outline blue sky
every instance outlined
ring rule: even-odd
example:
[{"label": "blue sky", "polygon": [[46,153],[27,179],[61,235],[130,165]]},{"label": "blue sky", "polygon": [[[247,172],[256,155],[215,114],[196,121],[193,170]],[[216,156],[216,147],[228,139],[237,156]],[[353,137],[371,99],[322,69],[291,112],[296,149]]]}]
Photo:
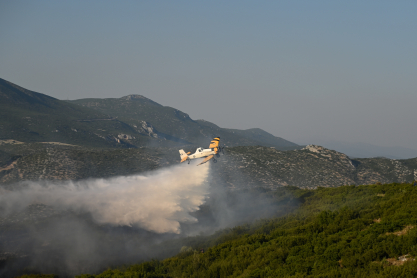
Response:
[{"label": "blue sky", "polygon": [[175,107],[189,114],[191,118],[208,120],[222,127],[245,129],[259,127],[275,135],[300,144],[319,143],[330,141],[359,142],[385,146],[399,146],[417,149],[417,34],[417,1],[122,1],[0,1],[0,77],[32,90],[63,99],[120,97],[131,94],[140,94],[164,105]]}]

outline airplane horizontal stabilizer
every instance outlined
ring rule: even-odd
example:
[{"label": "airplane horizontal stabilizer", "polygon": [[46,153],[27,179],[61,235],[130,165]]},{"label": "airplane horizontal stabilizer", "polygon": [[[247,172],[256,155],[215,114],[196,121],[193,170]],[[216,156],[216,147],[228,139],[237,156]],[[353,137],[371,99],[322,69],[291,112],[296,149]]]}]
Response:
[{"label": "airplane horizontal stabilizer", "polygon": [[181,159],[181,162],[183,162],[187,160],[188,158],[188,154],[190,153],[185,153],[184,150],[180,149],[182,150],[179,150],[180,155]]}]

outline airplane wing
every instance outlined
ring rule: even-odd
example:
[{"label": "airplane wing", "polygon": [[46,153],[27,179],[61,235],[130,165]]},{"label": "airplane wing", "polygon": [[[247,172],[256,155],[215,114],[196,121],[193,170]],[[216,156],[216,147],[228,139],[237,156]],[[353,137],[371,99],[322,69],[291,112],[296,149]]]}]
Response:
[{"label": "airplane wing", "polygon": [[202,162],[197,165],[198,166],[205,163],[214,157],[214,155],[210,155],[206,157]]},{"label": "airplane wing", "polygon": [[215,137],[217,138],[214,138],[211,142],[209,146],[209,148],[218,148],[220,139],[220,137]]}]

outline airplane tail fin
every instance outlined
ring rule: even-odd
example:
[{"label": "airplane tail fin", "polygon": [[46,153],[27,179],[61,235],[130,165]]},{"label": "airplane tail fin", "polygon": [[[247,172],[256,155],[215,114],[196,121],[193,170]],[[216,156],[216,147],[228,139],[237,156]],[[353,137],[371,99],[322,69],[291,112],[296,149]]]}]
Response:
[{"label": "airplane tail fin", "polygon": [[181,163],[182,162],[186,161],[188,157],[187,152],[186,154],[182,148],[181,150],[179,150],[180,155],[181,159]]}]

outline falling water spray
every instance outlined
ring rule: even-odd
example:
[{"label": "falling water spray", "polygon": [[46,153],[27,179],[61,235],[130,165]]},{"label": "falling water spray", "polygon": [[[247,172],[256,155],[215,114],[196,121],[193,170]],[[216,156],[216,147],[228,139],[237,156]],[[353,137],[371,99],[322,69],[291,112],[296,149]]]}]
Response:
[{"label": "falling water spray", "polygon": [[188,213],[198,210],[200,205],[204,203],[207,197],[208,189],[209,163],[199,166],[182,164],[154,171],[146,174],[116,177],[107,179],[92,179],[78,182],[72,181],[57,183],[47,182],[26,182],[22,190],[0,191],[0,206],[5,214],[12,214],[34,203],[41,203],[62,210],[71,210],[77,212],[89,212],[97,223],[124,226],[132,226],[159,233],[180,233],[180,223],[193,222],[198,221]]}]

